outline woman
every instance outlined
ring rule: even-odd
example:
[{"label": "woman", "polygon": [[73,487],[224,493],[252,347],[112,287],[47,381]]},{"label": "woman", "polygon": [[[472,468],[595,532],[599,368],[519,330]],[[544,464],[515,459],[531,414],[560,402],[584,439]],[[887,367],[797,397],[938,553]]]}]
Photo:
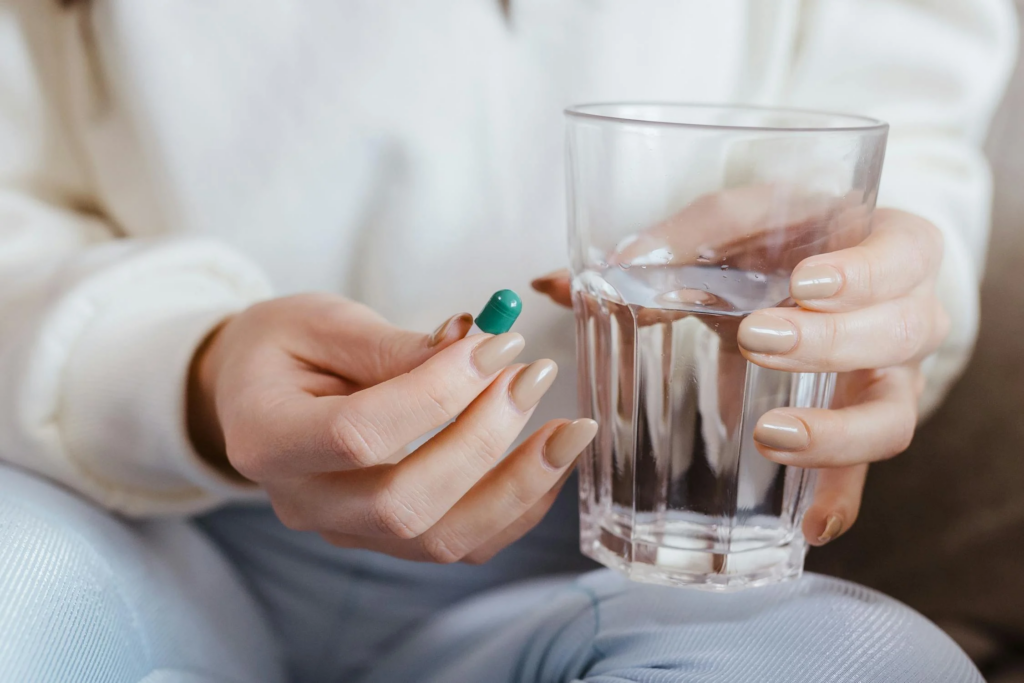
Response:
[{"label": "woman", "polygon": [[[976,296],[987,231],[988,178],[978,147],[1014,58],[1013,14],[1004,0],[848,3],[564,2],[302,3],[144,3],[104,0],[64,8],[35,0],[2,0],[0,41],[0,183],[0,417],[2,578],[0,672],[4,680],[631,680],[981,680],[969,662],[941,632],[905,607],[862,589],[815,576],[771,590],[719,596],[630,584],[608,572],[556,578],[591,568],[575,551],[575,500],[557,493],[595,425],[574,420],[570,314],[530,297],[517,334],[465,337],[473,311],[493,289],[517,288],[564,261],[559,109],[572,102],[629,99],[752,102],[867,113],[893,124],[875,232],[861,247],[809,260],[794,272],[793,291],[803,308],[751,316],[740,339],[749,358],[770,368],[849,371],[837,410],[765,415],[757,437],[766,456],[827,469],[803,530],[812,543],[827,543],[854,523],[867,464],[905,448],[918,412],[933,407],[965,363],[977,324]],[[462,413],[458,422],[399,462],[404,447]],[[535,285],[562,300],[565,282],[554,274]],[[792,326],[785,349],[773,344],[781,319]],[[526,339],[537,361],[518,365]]]}]

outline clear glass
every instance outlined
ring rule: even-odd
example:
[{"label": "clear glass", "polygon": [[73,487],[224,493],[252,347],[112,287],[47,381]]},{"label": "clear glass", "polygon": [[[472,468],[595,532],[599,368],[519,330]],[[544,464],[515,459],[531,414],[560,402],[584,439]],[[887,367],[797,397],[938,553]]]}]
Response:
[{"label": "clear glass", "polygon": [[803,258],[860,243],[870,230],[888,129],[886,124],[862,117],[762,108],[637,103],[585,105],[567,110],[569,245],[578,349],[580,403],[584,414],[599,421],[599,433],[580,461],[581,543],[583,553],[640,581],[726,590],[767,584],[800,576],[806,547],[800,524],[813,494],[814,471],[774,464],[756,450],[751,433],[761,414],[778,407],[828,407],[835,375],[771,371],[748,362],[739,351],[736,334],[743,318],[759,308],[794,305],[788,294],[791,271]]}]

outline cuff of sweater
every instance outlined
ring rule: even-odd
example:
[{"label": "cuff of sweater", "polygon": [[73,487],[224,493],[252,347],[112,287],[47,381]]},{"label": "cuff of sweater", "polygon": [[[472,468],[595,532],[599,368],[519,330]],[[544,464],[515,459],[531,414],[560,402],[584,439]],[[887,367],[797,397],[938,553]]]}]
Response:
[{"label": "cuff of sweater", "polygon": [[240,276],[236,273],[211,273],[208,269],[170,268],[163,272],[151,271],[130,286],[107,292],[91,312],[90,319],[71,349],[65,373],[58,423],[65,450],[87,491],[102,504],[129,516],[197,513],[231,500],[262,499],[259,487],[230,479],[201,459],[189,441],[186,416],[186,383],[193,354],[205,338],[225,317],[266,296],[269,289],[260,278]]}]

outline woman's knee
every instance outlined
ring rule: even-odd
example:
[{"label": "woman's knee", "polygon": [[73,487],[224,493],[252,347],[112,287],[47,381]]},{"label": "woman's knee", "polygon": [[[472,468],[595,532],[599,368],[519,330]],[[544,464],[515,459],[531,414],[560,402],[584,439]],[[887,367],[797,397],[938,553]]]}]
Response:
[{"label": "woman's knee", "polygon": [[[816,575],[773,587],[726,594],[635,584],[611,572],[601,571],[582,577],[574,586],[591,604],[591,613],[579,612],[576,625],[561,629],[561,636],[580,644],[584,631],[590,630],[589,654],[574,661],[588,661],[587,670],[573,673],[583,680],[648,680],[653,670],[662,671],[658,680],[756,681],[794,683],[828,680],[896,680],[926,683],[968,683],[983,680],[967,656],[939,628],[909,608],[881,594],[856,585]],[[678,679],[666,677],[665,670],[678,672]]]},{"label": "woman's knee", "polygon": [[[68,680],[139,681],[153,672],[186,670],[228,680],[277,680],[282,676],[280,661],[262,612],[222,554],[191,524],[180,519],[130,523],[93,505],[66,490],[17,469],[0,465],[0,682]],[[18,677],[6,678],[8,671],[19,671]]]},{"label": "woman's knee", "polygon": [[118,574],[116,553],[103,540],[117,535],[118,522],[55,486],[23,472],[0,465],[0,587],[0,668],[5,680],[92,680],[105,672],[123,672],[123,676],[107,674],[102,680],[137,680],[147,673],[148,647]]}]

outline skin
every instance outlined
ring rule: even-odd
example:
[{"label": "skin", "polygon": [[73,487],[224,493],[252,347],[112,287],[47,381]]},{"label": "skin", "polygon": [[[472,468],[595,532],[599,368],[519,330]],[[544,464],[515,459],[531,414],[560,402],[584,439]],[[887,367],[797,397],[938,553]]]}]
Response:
[{"label": "skin", "polygon": [[[473,318],[455,316],[432,337],[396,328],[367,307],[336,296],[316,294],[277,299],[252,306],[220,326],[194,356],[189,384],[188,415],[191,438],[201,456],[229,475],[264,487],[280,520],[291,529],[317,531],[333,545],[369,549],[413,561],[481,563],[527,532],[544,516],[571,470],[571,462],[557,467],[545,458],[545,443],[569,421],[551,420],[502,459],[534,410],[517,408],[510,388],[527,366],[514,363],[485,374],[473,363],[476,349],[494,338],[490,334],[465,337]],[[405,446],[459,416],[457,420],[404,458]]]},{"label": "skin", "polygon": [[[840,373],[832,409],[776,409],[760,418],[754,440],[765,435],[764,425],[794,417],[807,435],[805,447],[785,450],[759,441],[756,446],[764,456],[779,463],[821,469],[814,501],[806,516],[802,530],[811,544],[821,545],[843,534],[856,520],[869,463],[896,456],[909,446],[917,421],[917,402],[924,385],[919,362],[939,347],[949,330],[949,319],[935,292],[943,245],[940,231],[928,221],[903,211],[882,208],[874,213],[872,231],[863,241],[839,250],[802,259],[792,273],[791,286],[797,306],[762,310],[749,316],[740,327],[740,351],[747,359],[763,367],[787,371]],[[700,200],[639,238],[667,243],[678,253],[697,253],[689,239],[686,244],[672,241],[676,235],[692,235],[686,214],[699,204],[697,231],[717,223],[717,234],[738,235],[749,231],[750,222],[737,221],[738,210],[719,197],[717,209]],[[744,332],[757,325],[758,316],[771,316],[791,323],[797,333],[791,349],[767,354],[744,348]],[[837,271],[841,286],[833,296],[815,299],[799,299],[795,285],[809,266],[828,265]],[[563,270],[536,280],[533,287],[563,306],[572,306],[568,274]],[[740,263],[759,247],[753,244],[739,249],[731,241]],[[639,251],[636,242],[626,247],[620,257]],[[840,220],[850,220],[851,211],[845,211]],[[741,202],[749,206],[752,197],[744,196]]]},{"label": "skin", "polygon": [[[469,318],[456,319],[435,339],[394,327],[366,307],[333,295],[303,295],[257,304],[222,324],[196,353],[189,382],[188,419],[193,442],[202,457],[229,475],[259,484],[266,490],[279,517],[291,529],[316,531],[334,545],[368,549],[411,560],[484,562],[533,527],[552,504],[572,465],[553,467],[544,458],[545,443],[568,421],[551,420],[502,460],[534,409],[519,410],[511,400],[510,387],[525,366],[511,365],[484,376],[473,363],[473,351],[491,336],[465,337]],[[741,354],[759,366],[790,371],[840,372],[833,410],[779,409],[763,415],[756,430],[779,416],[795,418],[806,433],[806,446],[789,450],[758,442],[760,452],[779,463],[821,468],[816,496],[803,524],[809,542],[820,545],[847,531],[857,518],[868,463],[897,455],[909,445],[917,419],[916,405],[923,383],[918,362],[938,347],[950,325],[934,290],[943,245],[939,230],[923,219],[901,211],[878,210],[870,236],[855,245],[799,261],[791,280],[796,283],[807,266],[826,264],[836,270],[842,283],[833,297],[795,300],[799,306],[764,310],[748,317],[740,329]],[[767,249],[758,239],[735,240],[763,220],[751,196],[741,194],[695,203],[694,219],[730,240],[718,250],[739,265]],[[796,330],[795,343],[784,353],[763,353],[743,347],[744,332],[762,314],[789,321]],[[533,286],[561,305],[571,306],[569,275],[560,271],[536,280]],[[686,210],[643,236],[669,240],[688,231]],[[403,459],[404,446],[455,418],[460,418]],[[839,211],[840,219],[857,225],[857,212]],[[678,243],[671,245],[678,253],[700,252]],[[813,222],[813,207],[799,219]]]}]

